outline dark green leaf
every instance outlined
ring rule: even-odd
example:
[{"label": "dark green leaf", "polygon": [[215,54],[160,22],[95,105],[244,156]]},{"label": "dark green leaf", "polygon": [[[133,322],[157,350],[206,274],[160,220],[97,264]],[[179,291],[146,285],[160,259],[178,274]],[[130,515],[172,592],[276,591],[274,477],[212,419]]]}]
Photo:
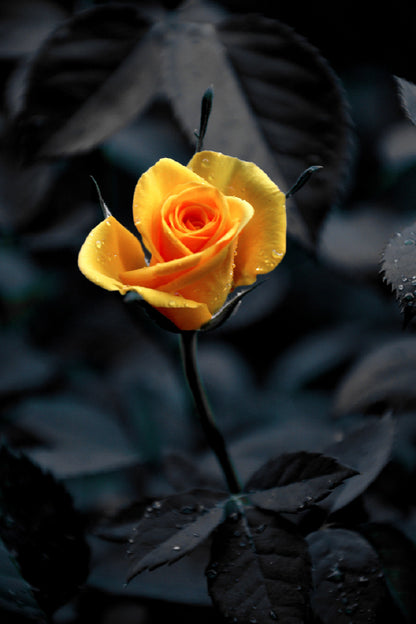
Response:
[{"label": "dark green leaf", "polygon": [[141,16],[133,5],[113,5],[94,8],[77,14],[54,31],[46,40],[32,60],[27,73],[22,105],[14,125],[13,134],[17,133],[21,149],[29,155],[40,155],[48,157],[58,157],[89,150],[131,120],[144,109],[153,98],[157,86],[158,58],[155,39],[149,32],[149,21]]},{"label": "dark green leaf", "polygon": [[24,578],[35,589],[38,603],[49,614],[63,604],[77,591],[79,585],[85,580],[88,570],[89,551],[84,538],[84,521],[73,507],[72,500],[66,489],[49,474],[45,473],[22,454],[17,456],[3,446],[0,450],[0,536],[9,550],[14,552]]},{"label": "dark green leaf", "polygon": [[355,532],[344,529],[337,529],[325,529],[312,533],[307,537],[313,565],[314,589],[312,596],[312,606],[315,612],[319,617],[323,624],[375,624],[380,621],[385,592],[381,569],[377,556],[367,541]]},{"label": "dark green leaf", "polygon": [[191,138],[197,123],[200,95],[209,83],[215,87],[215,101],[205,141],[205,147],[226,153],[254,162],[264,169],[283,190],[288,190],[307,167],[320,165],[325,167],[297,196],[296,204],[292,200],[288,214],[288,225],[290,233],[310,244],[315,239],[321,224],[342,183],[348,150],[348,117],[343,96],[336,78],[316,49],[284,24],[261,16],[245,15],[224,20],[215,27],[211,24],[197,23],[175,23],[167,32],[164,62],[166,88],[178,117]]},{"label": "dark green leaf", "polygon": [[42,613],[34,596],[30,586],[22,577],[16,561],[8,551],[0,539],[0,613],[4,611],[9,612],[15,612],[22,615],[30,621],[35,621],[39,623],[46,621],[46,617]]},{"label": "dark green leaf", "polygon": [[18,58],[35,50],[49,32],[67,16],[58,3],[53,3],[47,0],[19,0],[15,2],[2,3],[1,12],[0,59]]},{"label": "dark green leaf", "polygon": [[173,563],[189,553],[206,540],[222,520],[224,515],[223,506],[227,499],[227,494],[220,492],[196,489],[186,493],[176,494],[154,502],[147,508],[143,517],[134,531],[134,535],[130,541],[132,545],[128,552],[133,560],[128,577],[128,581],[145,569],[151,570],[163,565]]},{"label": "dark green leaf", "polygon": [[13,423],[43,442],[27,450],[27,454],[45,469],[50,470],[57,476],[64,478],[96,473],[123,468],[137,463],[141,458],[139,451],[123,429],[112,412],[75,398],[69,393],[43,399],[31,399],[21,403],[13,413]]},{"label": "dark green leaf", "polygon": [[390,285],[395,294],[404,315],[404,320],[406,324],[413,318],[416,313],[416,224],[412,224],[400,232],[397,232],[387,245],[384,251],[382,263],[382,269],[385,281]]},{"label": "dark green leaf", "polygon": [[253,475],[248,484],[248,490],[255,489],[261,490],[249,494],[250,501],[262,509],[282,513],[295,513],[303,510],[328,496],[331,491],[353,475],[358,474],[355,470],[341,465],[334,459],[318,453],[299,452],[284,455],[268,462]]},{"label": "dark green leaf", "polygon": [[387,585],[394,599],[408,624],[416,622],[416,596],[415,592],[416,582],[416,549],[415,544],[396,528],[386,524],[369,524],[359,527],[360,530],[376,551],[382,565]]},{"label": "dark green leaf", "polygon": [[415,84],[404,79],[405,78],[396,77],[397,84],[399,92],[400,99],[402,106],[406,113],[409,119],[416,125],[416,86]]},{"label": "dark green leaf", "polygon": [[416,338],[412,336],[391,339],[381,346],[374,348],[357,362],[343,379],[336,392],[334,402],[334,412],[339,415],[356,412],[380,411],[380,406],[385,409],[393,409],[397,411],[416,406]]},{"label": "dark green leaf", "polygon": [[386,465],[390,458],[392,449],[395,428],[393,419],[388,415],[382,418],[372,419],[368,422],[346,434],[344,438],[339,442],[332,444],[325,449],[325,454],[337,458],[341,463],[352,467],[359,473],[347,481],[341,489],[336,490],[319,505],[331,512],[335,512],[350,503],[363,493],[378,476]]},{"label": "dark green leaf", "polygon": [[293,624],[304,624],[308,608],[308,597],[311,580],[310,562],[306,542],[278,519],[257,509],[246,509],[243,515],[237,517],[231,516],[218,529],[214,537],[210,562],[206,571],[209,592],[214,603],[227,622],[267,624],[277,621]]}]

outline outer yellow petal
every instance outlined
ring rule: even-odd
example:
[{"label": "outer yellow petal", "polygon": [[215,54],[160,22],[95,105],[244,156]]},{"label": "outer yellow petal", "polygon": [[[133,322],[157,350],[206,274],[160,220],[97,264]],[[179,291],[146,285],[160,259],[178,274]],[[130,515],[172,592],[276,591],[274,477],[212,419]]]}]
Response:
[{"label": "outer yellow petal", "polygon": [[177,192],[186,185],[197,184],[206,184],[205,180],[188,168],[173,160],[167,158],[163,158],[145,172],[139,179],[135,189],[133,201],[133,216],[135,224],[142,236],[144,244],[151,254],[154,260],[160,262],[164,260],[160,253],[160,235],[162,231],[161,224],[161,208],[167,197]]},{"label": "outer yellow petal", "polygon": [[136,292],[153,307],[157,309],[176,325],[180,330],[194,330],[198,329],[212,318],[212,316],[206,304],[187,299],[181,296],[177,296],[164,292],[147,288],[139,287],[132,287],[129,289]]},{"label": "outer yellow petal", "polygon": [[249,202],[254,209],[254,216],[240,234],[235,264],[234,281],[234,286],[247,285],[253,283],[257,275],[269,272],[274,269],[281,260],[286,250],[286,224],[285,195],[280,190],[262,170],[253,163],[244,161],[215,152],[205,151],[196,153],[188,164],[189,168],[215,186],[226,195],[236,196]]},{"label": "outer yellow petal", "polygon": [[82,273],[93,282],[103,288],[111,291],[118,290],[124,294],[126,289],[119,276],[123,272],[142,267],[146,265],[143,249],[138,239],[118,222],[114,217],[110,216],[103,221],[91,231],[80,250],[78,258],[78,266]]}]

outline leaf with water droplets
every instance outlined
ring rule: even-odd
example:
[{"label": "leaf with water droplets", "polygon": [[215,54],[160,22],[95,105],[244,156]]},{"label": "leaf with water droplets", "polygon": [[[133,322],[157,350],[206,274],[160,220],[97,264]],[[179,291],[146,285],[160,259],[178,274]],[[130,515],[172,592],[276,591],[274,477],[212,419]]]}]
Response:
[{"label": "leaf with water droplets", "polygon": [[405,326],[412,320],[416,313],[416,223],[396,233],[387,245],[384,251],[382,263],[382,270],[385,280],[391,287],[394,292],[399,303],[404,317]]},{"label": "leaf with water droplets", "polygon": [[305,624],[308,607],[308,598],[311,581],[310,561],[306,542],[290,525],[282,521],[278,517],[253,508],[245,508],[244,513],[237,517],[231,516],[219,527],[214,536],[211,554],[211,559],[206,572],[209,592],[214,603],[226,622],[238,622],[242,624],[273,624],[274,621],[295,624]]},{"label": "leaf with water droplets", "polygon": [[130,541],[129,553],[133,561],[128,576],[129,581],[143,571],[147,569],[151,570],[163,565],[173,563],[189,553],[206,540],[222,520],[224,513],[223,506],[228,498],[226,493],[200,489],[196,489],[185,493],[175,494],[155,502],[147,508]]},{"label": "leaf with water droplets", "polygon": [[415,594],[416,580],[416,545],[398,529],[391,525],[376,523],[368,523],[359,529],[377,552],[386,578],[388,588],[407,624],[416,623],[416,598]]},{"label": "leaf with water droplets", "polygon": [[342,465],[336,460],[318,453],[300,451],[300,452],[285,454],[269,461],[252,476],[247,485],[248,492],[254,489],[258,490],[250,494],[250,501],[255,505],[265,510],[281,513],[295,513],[301,511],[325,498],[346,479],[358,473],[351,468]]},{"label": "leaf with water droplets", "polygon": [[323,624],[374,624],[381,621],[382,612],[386,592],[381,567],[376,554],[366,540],[352,530],[335,529],[322,529],[308,535],[307,539],[313,564],[314,588],[311,600],[313,610]]},{"label": "leaf with water droplets", "polygon": [[0,538],[0,612],[6,617],[3,613],[15,613],[24,618],[25,622],[35,621],[39,624],[46,622],[46,615],[42,613],[35,599],[30,586],[22,577],[17,562],[7,550],[2,540]]}]

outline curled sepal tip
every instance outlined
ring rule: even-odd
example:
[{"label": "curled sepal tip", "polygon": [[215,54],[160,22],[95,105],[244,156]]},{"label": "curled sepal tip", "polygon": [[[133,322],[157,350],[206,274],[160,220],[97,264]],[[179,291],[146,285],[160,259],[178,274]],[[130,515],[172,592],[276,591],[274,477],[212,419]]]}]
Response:
[{"label": "curled sepal tip", "polygon": [[286,200],[292,196],[302,188],[308,181],[314,172],[318,170],[324,168],[320,165],[316,165],[308,168],[302,173],[291,188],[286,194]]},{"label": "curled sepal tip", "polygon": [[211,85],[204,93],[201,103],[201,111],[200,124],[199,131],[194,133],[197,139],[196,152],[200,152],[202,150],[203,142],[207,128],[209,118],[211,113],[214,91]]},{"label": "curled sepal tip", "polygon": [[200,330],[204,332],[213,330],[218,328],[234,314],[236,313],[241,304],[243,297],[259,286],[262,282],[257,282],[251,286],[231,295],[221,309],[212,317],[210,321],[201,327]]},{"label": "curled sepal tip", "polygon": [[92,175],[90,176],[96,188],[99,200],[100,205],[104,218],[105,219],[111,216],[112,216],[110,211],[104,201],[99,187],[97,182],[93,176]]}]

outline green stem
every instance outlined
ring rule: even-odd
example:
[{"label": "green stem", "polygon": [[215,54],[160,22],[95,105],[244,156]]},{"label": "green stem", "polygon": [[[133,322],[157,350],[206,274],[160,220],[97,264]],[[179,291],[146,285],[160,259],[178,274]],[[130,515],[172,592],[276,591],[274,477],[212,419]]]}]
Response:
[{"label": "green stem", "polygon": [[195,405],[204,432],[209,445],[215,454],[223,471],[229,489],[232,494],[237,494],[241,492],[242,488],[231,461],[227,449],[224,439],[217,426],[209,405],[201,380],[198,369],[197,360],[197,332],[188,331],[181,334],[181,349],[185,375],[194,400]]}]

